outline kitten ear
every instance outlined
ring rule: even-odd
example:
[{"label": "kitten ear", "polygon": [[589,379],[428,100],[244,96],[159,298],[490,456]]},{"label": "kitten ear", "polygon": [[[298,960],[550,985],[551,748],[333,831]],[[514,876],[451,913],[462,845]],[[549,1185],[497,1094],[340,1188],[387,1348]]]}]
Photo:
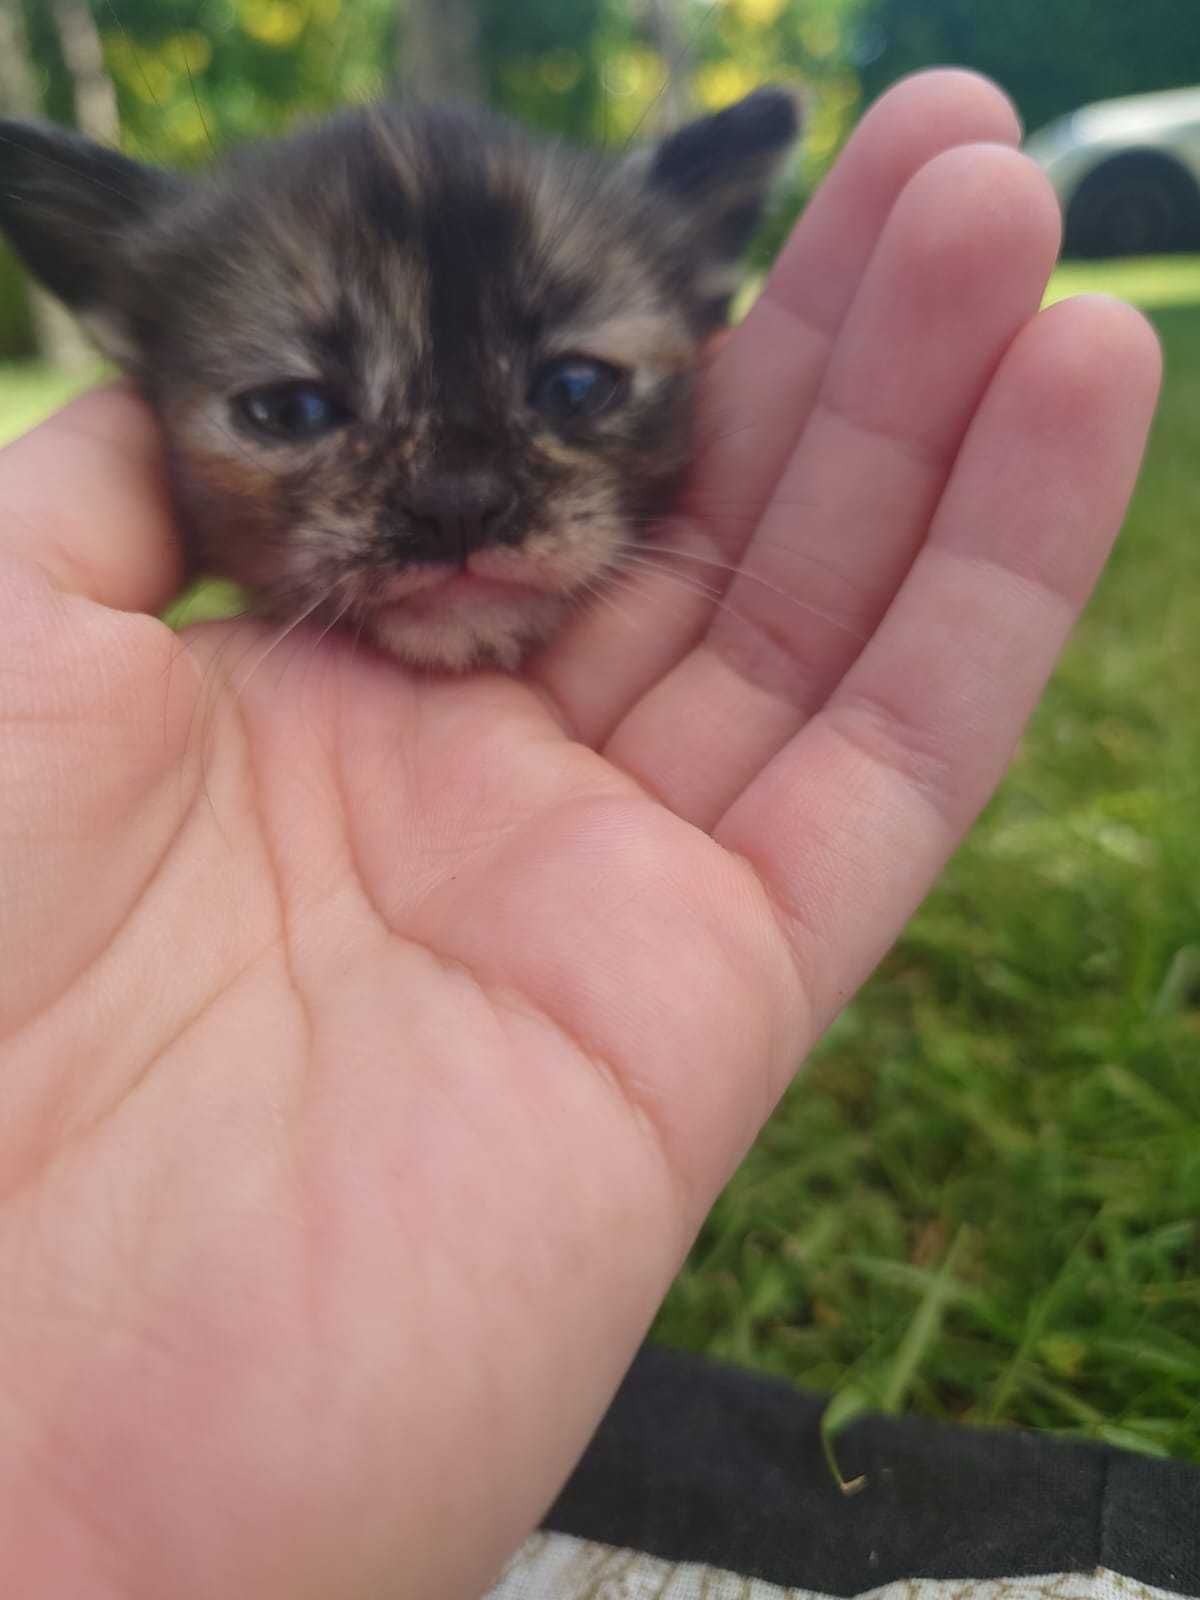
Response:
[{"label": "kitten ear", "polygon": [[86,321],[109,352],[119,357],[126,342],[120,300],[128,288],[119,255],[122,238],[178,190],[177,177],[138,163],[115,151],[60,128],[0,119],[0,230],[35,277],[52,293]]},{"label": "kitten ear", "polygon": [[715,324],[723,319],[726,304],[736,285],[735,266],[749,243],[761,217],[771,184],[799,135],[803,121],[800,96],[780,87],[762,88],[722,111],[691,122],[664,139],[650,154],[643,180],[650,189],[672,196],[691,214],[698,231],[701,258],[696,269],[713,284],[709,319]]}]

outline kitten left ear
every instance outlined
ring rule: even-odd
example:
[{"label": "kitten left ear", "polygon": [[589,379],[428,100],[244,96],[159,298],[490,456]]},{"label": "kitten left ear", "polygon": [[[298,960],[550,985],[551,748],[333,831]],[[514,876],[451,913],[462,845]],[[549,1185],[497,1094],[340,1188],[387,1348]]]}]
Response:
[{"label": "kitten left ear", "polygon": [[116,328],[122,317],[121,301],[129,294],[120,250],[126,235],[178,190],[179,179],[61,128],[0,119],[0,229],[33,275],[71,310],[93,322],[113,327],[113,343],[120,343]]},{"label": "kitten left ear", "polygon": [[[760,221],[771,184],[801,131],[802,111],[799,96],[780,87],[760,89],[726,109],[689,123],[666,138],[650,154],[643,181],[650,189],[673,197],[691,214],[698,231],[700,258],[696,266],[727,287],[712,297],[716,302],[727,300],[734,286],[734,269]],[[724,308],[714,307],[713,323],[719,321]]]}]

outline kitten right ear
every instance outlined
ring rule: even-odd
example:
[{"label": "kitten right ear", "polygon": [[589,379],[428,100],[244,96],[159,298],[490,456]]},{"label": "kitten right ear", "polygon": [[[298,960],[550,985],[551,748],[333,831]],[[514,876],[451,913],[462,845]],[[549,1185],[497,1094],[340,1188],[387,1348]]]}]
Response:
[{"label": "kitten right ear", "polygon": [[673,197],[694,228],[694,265],[705,321],[710,331],[724,323],[728,303],[738,281],[736,266],[761,218],[770,186],[800,133],[803,111],[799,96],[788,88],[764,87],[716,113],[696,119],[668,136],[647,155],[639,154],[644,183],[652,190]]},{"label": "kitten right ear", "polygon": [[[57,127],[0,120],[0,230],[35,277],[72,310],[102,325],[123,320],[116,298],[123,286],[116,253],[123,235],[147,218],[179,189],[177,177],[134,161],[118,152]],[[111,342],[122,343],[119,331]]]}]

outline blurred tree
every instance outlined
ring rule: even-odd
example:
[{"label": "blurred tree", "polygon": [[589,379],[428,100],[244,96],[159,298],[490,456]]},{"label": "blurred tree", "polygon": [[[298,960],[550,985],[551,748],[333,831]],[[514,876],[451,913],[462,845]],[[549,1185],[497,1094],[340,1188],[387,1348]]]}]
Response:
[{"label": "blurred tree", "polygon": [[612,39],[624,36],[623,6],[612,0],[478,0],[481,59],[487,100],[529,124],[573,139],[586,140],[601,137],[606,96],[605,66]]},{"label": "blurred tree", "polygon": [[120,123],[115,89],[106,67],[100,34],[87,0],[51,0],[50,12],[58,38],[62,59],[69,81],[75,123],[83,134],[99,141],[114,144],[120,140]]},{"label": "blurred tree", "polygon": [[[134,155],[171,164],[194,165],[236,142],[278,132],[295,120],[383,93],[394,75],[424,94],[476,95],[526,123],[577,141],[620,145],[682,120],[693,108],[718,109],[764,81],[801,81],[809,104],[805,154],[793,177],[791,203],[764,237],[773,243],[844,138],[859,106],[859,81],[850,61],[852,48],[879,36],[887,6],[903,9],[902,0],[0,0],[0,93],[11,107],[111,132],[114,104],[123,145]],[[0,262],[0,351],[18,348],[20,310],[8,266]],[[975,0],[923,0],[924,10],[970,9]],[[18,318],[17,331],[4,332],[5,307]]]},{"label": "blurred tree", "polygon": [[[54,299],[26,282],[9,262],[0,282],[0,351],[17,354],[37,352],[45,359],[67,369],[79,369],[94,359],[91,349],[70,317]],[[32,55],[24,14],[13,0],[0,2],[0,114],[29,119],[39,118],[43,112],[41,76]],[[104,77],[98,39],[93,31],[93,64],[98,63]],[[106,130],[110,137],[116,133],[115,115]]]},{"label": "blurred tree", "polygon": [[116,83],[125,142],[135,153],[168,162],[197,163],[233,143],[281,131],[295,120],[376,95],[386,87],[394,54],[395,0],[91,0],[101,26],[107,63]]},{"label": "blurred tree", "polygon": [[643,0],[644,23],[649,41],[662,63],[663,82],[660,97],[655,108],[654,122],[663,129],[677,127],[686,120],[693,107],[692,80],[694,69],[694,15],[687,16],[681,0]]},{"label": "blurred tree", "polygon": [[1012,95],[1030,130],[1091,100],[1200,83],[1200,6],[1189,0],[1071,0],[1004,0],[1003,4],[984,5],[977,0],[868,0],[856,43],[867,88],[874,94],[903,73],[940,62],[968,65],[995,78]]},{"label": "blurred tree", "polygon": [[401,82],[412,92],[427,100],[479,101],[483,91],[483,72],[480,56],[480,7],[476,0],[400,0],[398,33]]},{"label": "blurred tree", "polygon": [[[41,98],[37,70],[31,57],[23,16],[14,4],[0,3],[0,115],[16,117],[35,117],[41,113]],[[20,272],[11,256],[0,249],[0,357],[32,355],[46,340],[36,322],[32,301],[26,292]]]},{"label": "blurred tree", "polygon": [[36,118],[42,114],[42,97],[38,69],[32,57],[24,16],[17,6],[6,0],[0,6],[0,114],[13,117]]}]

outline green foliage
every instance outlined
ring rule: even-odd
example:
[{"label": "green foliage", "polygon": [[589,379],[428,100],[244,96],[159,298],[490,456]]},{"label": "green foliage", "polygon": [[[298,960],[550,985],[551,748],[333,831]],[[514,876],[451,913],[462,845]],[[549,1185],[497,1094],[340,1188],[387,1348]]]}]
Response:
[{"label": "green foliage", "polygon": [[[105,65],[116,88],[124,145],[132,155],[170,165],[194,166],[236,143],[281,130],[295,120],[382,93],[391,77],[396,0],[91,0],[93,16],[102,39]],[[43,111],[49,118],[70,125],[75,91],[65,67],[49,7],[40,0],[25,0],[25,18],[34,69],[43,86]],[[0,359],[20,356],[29,350],[29,320],[25,294],[6,253],[0,255]]]},{"label": "green foliage", "polygon": [[926,66],[950,63],[970,66],[993,77],[1012,94],[1030,130],[1096,99],[1189,85],[1200,81],[1200,8],[1174,0],[1145,0],[1135,7],[1124,0],[1004,0],[982,5],[979,0],[870,0],[863,17],[857,47],[867,88],[873,94],[904,73]]},{"label": "green foliage", "polygon": [[[296,119],[384,92],[394,79],[406,0],[90,0],[109,74],[116,88],[124,144],[131,154],[170,165],[196,166],[232,144],[282,130]],[[670,63],[654,47],[642,8],[624,0],[478,0],[482,76],[490,101],[521,120],[578,141],[620,144],[654,131]],[[846,63],[863,0],[675,0],[689,88],[699,109],[716,109],[767,80],[803,83],[808,104],[805,149],[774,221],[756,248],[759,265],[773,252],[813,184],[845,138],[859,106],[859,82]],[[46,115],[70,123],[74,94],[50,13],[42,0],[23,0],[34,67],[43,85]],[[20,355],[27,347],[27,313],[12,273],[0,271],[0,355]]]},{"label": "green foliage", "polygon": [[1196,641],[1200,634],[1200,456],[1200,309],[1175,307],[1155,314],[1166,345],[1168,384],[1146,471],[1117,554],[1029,732],[1009,779],[884,968],[829,1034],[714,1211],[659,1320],[659,1336],[834,1391],[842,1418],[867,1406],[969,1421],[1020,1423],[1200,1460],[1200,837],[1200,724],[1195,715]]},{"label": "green foliage", "polygon": [[50,8],[41,0],[23,0],[23,19],[36,72],[42,83],[43,108],[46,116],[52,120],[69,125],[73,121],[74,91],[62,57],[58,35],[54,27]]},{"label": "green foliage", "polygon": [[35,353],[35,339],[30,305],[22,273],[11,253],[0,248],[0,352],[12,359],[28,358]]},{"label": "green foliage", "polygon": [[110,0],[93,0],[104,43],[106,63],[116,84],[126,142],[134,153],[172,163],[197,163],[235,142],[279,131],[297,118],[382,92],[390,75],[394,0]]},{"label": "green foliage", "polygon": [[[134,152],[171,162],[196,162],[233,141],[276,131],[298,115],[379,93],[391,82],[405,0],[91,0],[117,91],[126,141]],[[524,120],[579,139],[619,141],[649,123],[669,66],[653,48],[640,7],[623,0],[477,0],[483,74],[490,100]],[[857,82],[845,63],[862,0],[677,0],[679,31],[694,71],[693,86],[699,105],[717,108],[765,80],[802,79],[813,93],[808,159],[821,168],[844,135],[858,102]],[[48,9],[37,0],[26,0],[33,54],[47,86],[47,114],[70,121],[70,90]]]},{"label": "green foliage", "polygon": [[95,383],[102,370],[99,364],[92,371],[68,375],[40,363],[0,365],[0,447],[41,421],[81,390]]},{"label": "green foliage", "polygon": [[618,33],[610,0],[571,0],[571,5],[547,5],[544,0],[480,0],[482,57],[489,100],[528,124],[581,141],[589,140],[602,120],[605,88],[603,43]]}]

